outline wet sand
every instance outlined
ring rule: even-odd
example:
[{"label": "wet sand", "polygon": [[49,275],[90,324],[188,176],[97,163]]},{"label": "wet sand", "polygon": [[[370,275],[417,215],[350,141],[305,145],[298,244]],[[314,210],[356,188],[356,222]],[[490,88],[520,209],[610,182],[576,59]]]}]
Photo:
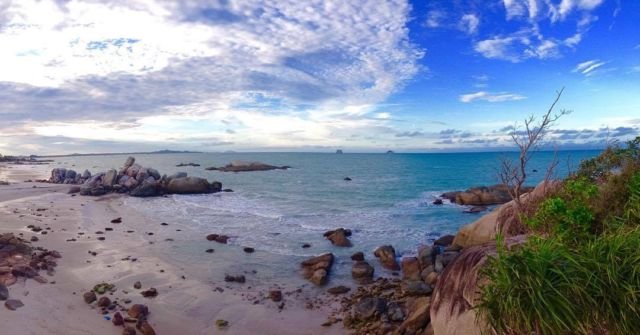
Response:
[{"label": "wet sand", "polygon": [[[284,307],[268,298],[268,288],[250,284],[224,283],[219,276],[206,280],[189,275],[189,267],[171,262],[154,252],[140,227],[156,224],[132,208],[123,204],[123,196],[115,195],[96,197],[70,196],[67,192],[70,186],[19,182],[20,180],[43,178],[42,170],[13,166],[9,175],[5,167],[4,177],[11,175],[12,184],[0,187],[0,233],[12,232],[28,241],[35,234],[39,240],[33,245],[59,251],[62,255],[54,276],[48,277],[49,284],[40,284],[32,280],[20,281],[9,287],[10,295],[21,300],[26,305],[15,312],[2,308],[0,312],[0,322],[6,334],[122,334],[122,329],[105,320],[99,309],[83,301],[82,294],[101,282],[115,283],[116,292],[108,296],[126,307],[137,303],[148,305],[150,312],[149,321],[158,334],[339,334],[346,333],[339,324],[322,328],[330,309],[338,305],[338,298],[328,298],[308,309],[310,299],[303,293],[284,290]],[[140,292],[151,287],[156,288],[159,293],[156,298],[143,298]],[[219,319],[227,320],[231,326],[219,330],[214,322]],[[27,225],[39,225],[47,234],[33,233]],[[133,284],[137,281],[142,282],[142,290],[134,289]],[[122,223],[114,224],[111,219],[122,217]],[[132,300],[128,305],[122,302],[127,299]],[[172,243],[188,243],[183,240]]]}]

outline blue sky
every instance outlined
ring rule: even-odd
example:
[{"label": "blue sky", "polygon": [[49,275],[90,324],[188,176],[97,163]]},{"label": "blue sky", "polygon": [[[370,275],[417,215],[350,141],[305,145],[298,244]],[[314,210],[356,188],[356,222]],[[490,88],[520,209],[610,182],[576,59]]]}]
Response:
[{"label": "blue sky", "polygon": [[640,132],[640,2],[629,0],[494,0],[412,1],[401,0],[319,1],[270,0],[169,2],[163,1],[22,0],[0,1],[0,153],[42,153],[109,152],[172,149],[208,151],[333,151],[339,148],[349,151],[380,152],[390,149],[405,152],[503,150],[510,147],[509,132],[527,115],[544,113],[560,88],[566,88],[557,108],[574,111],[560,120],[547,140],[560,148],[597,148],[612,140],[628,140]]}]

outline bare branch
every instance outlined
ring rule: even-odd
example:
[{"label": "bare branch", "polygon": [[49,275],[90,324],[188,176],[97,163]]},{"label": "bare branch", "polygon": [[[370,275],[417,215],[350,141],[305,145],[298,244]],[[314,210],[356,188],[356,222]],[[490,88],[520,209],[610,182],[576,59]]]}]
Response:
[{"label": "bare branch", "polygon": [[[539,149],[542,142],[549,130],[561,117],[571,112],[563,109],[554,115],[554,110],[563,93],[564,87],[557,92],[554,100],[547,111],[538,122],[534,114],[524,119],[524,129],[520,132],[516,126],[510,135],[519,152],[518,158],[516,162],[508,159],[506,157],[501,159],[500,171],[498,175],[502,183],[506,185],[510,195],[516,205],[519,212],[523,213],[522,203],[520,199],[524,185],[528,178],[527,169],[528,165],[533,153]],[[558,164],[557,155],[556,154],[545,175],[545,181],[549,180]]]}]

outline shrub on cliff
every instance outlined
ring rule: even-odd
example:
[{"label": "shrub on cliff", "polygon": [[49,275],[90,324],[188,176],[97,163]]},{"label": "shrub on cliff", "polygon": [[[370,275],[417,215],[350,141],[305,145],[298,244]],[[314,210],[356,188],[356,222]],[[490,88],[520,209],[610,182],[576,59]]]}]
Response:
[{"label": "shrub on cliff", "polygon": [[482,274],[488,281],[482,289],[482,302],[479,307],[479,313],[498,334],[640,334],[640,162],[639,137],[623,148],[618,146],[607,149],[600,156],[582,163],[580,169],[565,181],[561,190],[543,202],[532,216],[525,220],[533,233],[525,244],[510,250],[499,246],[498,256],[490,259]]}]

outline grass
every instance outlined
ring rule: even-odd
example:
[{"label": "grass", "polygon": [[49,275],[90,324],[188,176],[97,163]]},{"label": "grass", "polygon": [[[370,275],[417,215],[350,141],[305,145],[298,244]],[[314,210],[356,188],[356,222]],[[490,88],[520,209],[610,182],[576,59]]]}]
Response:
[{"label": "grass", "polygon": [[564,182],[561,191],[544,201],[533,215],[525,220],[532,232],[526,243],[511,250],[505,248],[500,237],[497,241],[498,252],[496,257],[490,258],[481,275],[489,281],[483,286],[478,312],[497,334],[640,334],[640,157],[638,148],[640,137],[625,147],[610,148],[598,157],[583,163],[578,171]]}]

